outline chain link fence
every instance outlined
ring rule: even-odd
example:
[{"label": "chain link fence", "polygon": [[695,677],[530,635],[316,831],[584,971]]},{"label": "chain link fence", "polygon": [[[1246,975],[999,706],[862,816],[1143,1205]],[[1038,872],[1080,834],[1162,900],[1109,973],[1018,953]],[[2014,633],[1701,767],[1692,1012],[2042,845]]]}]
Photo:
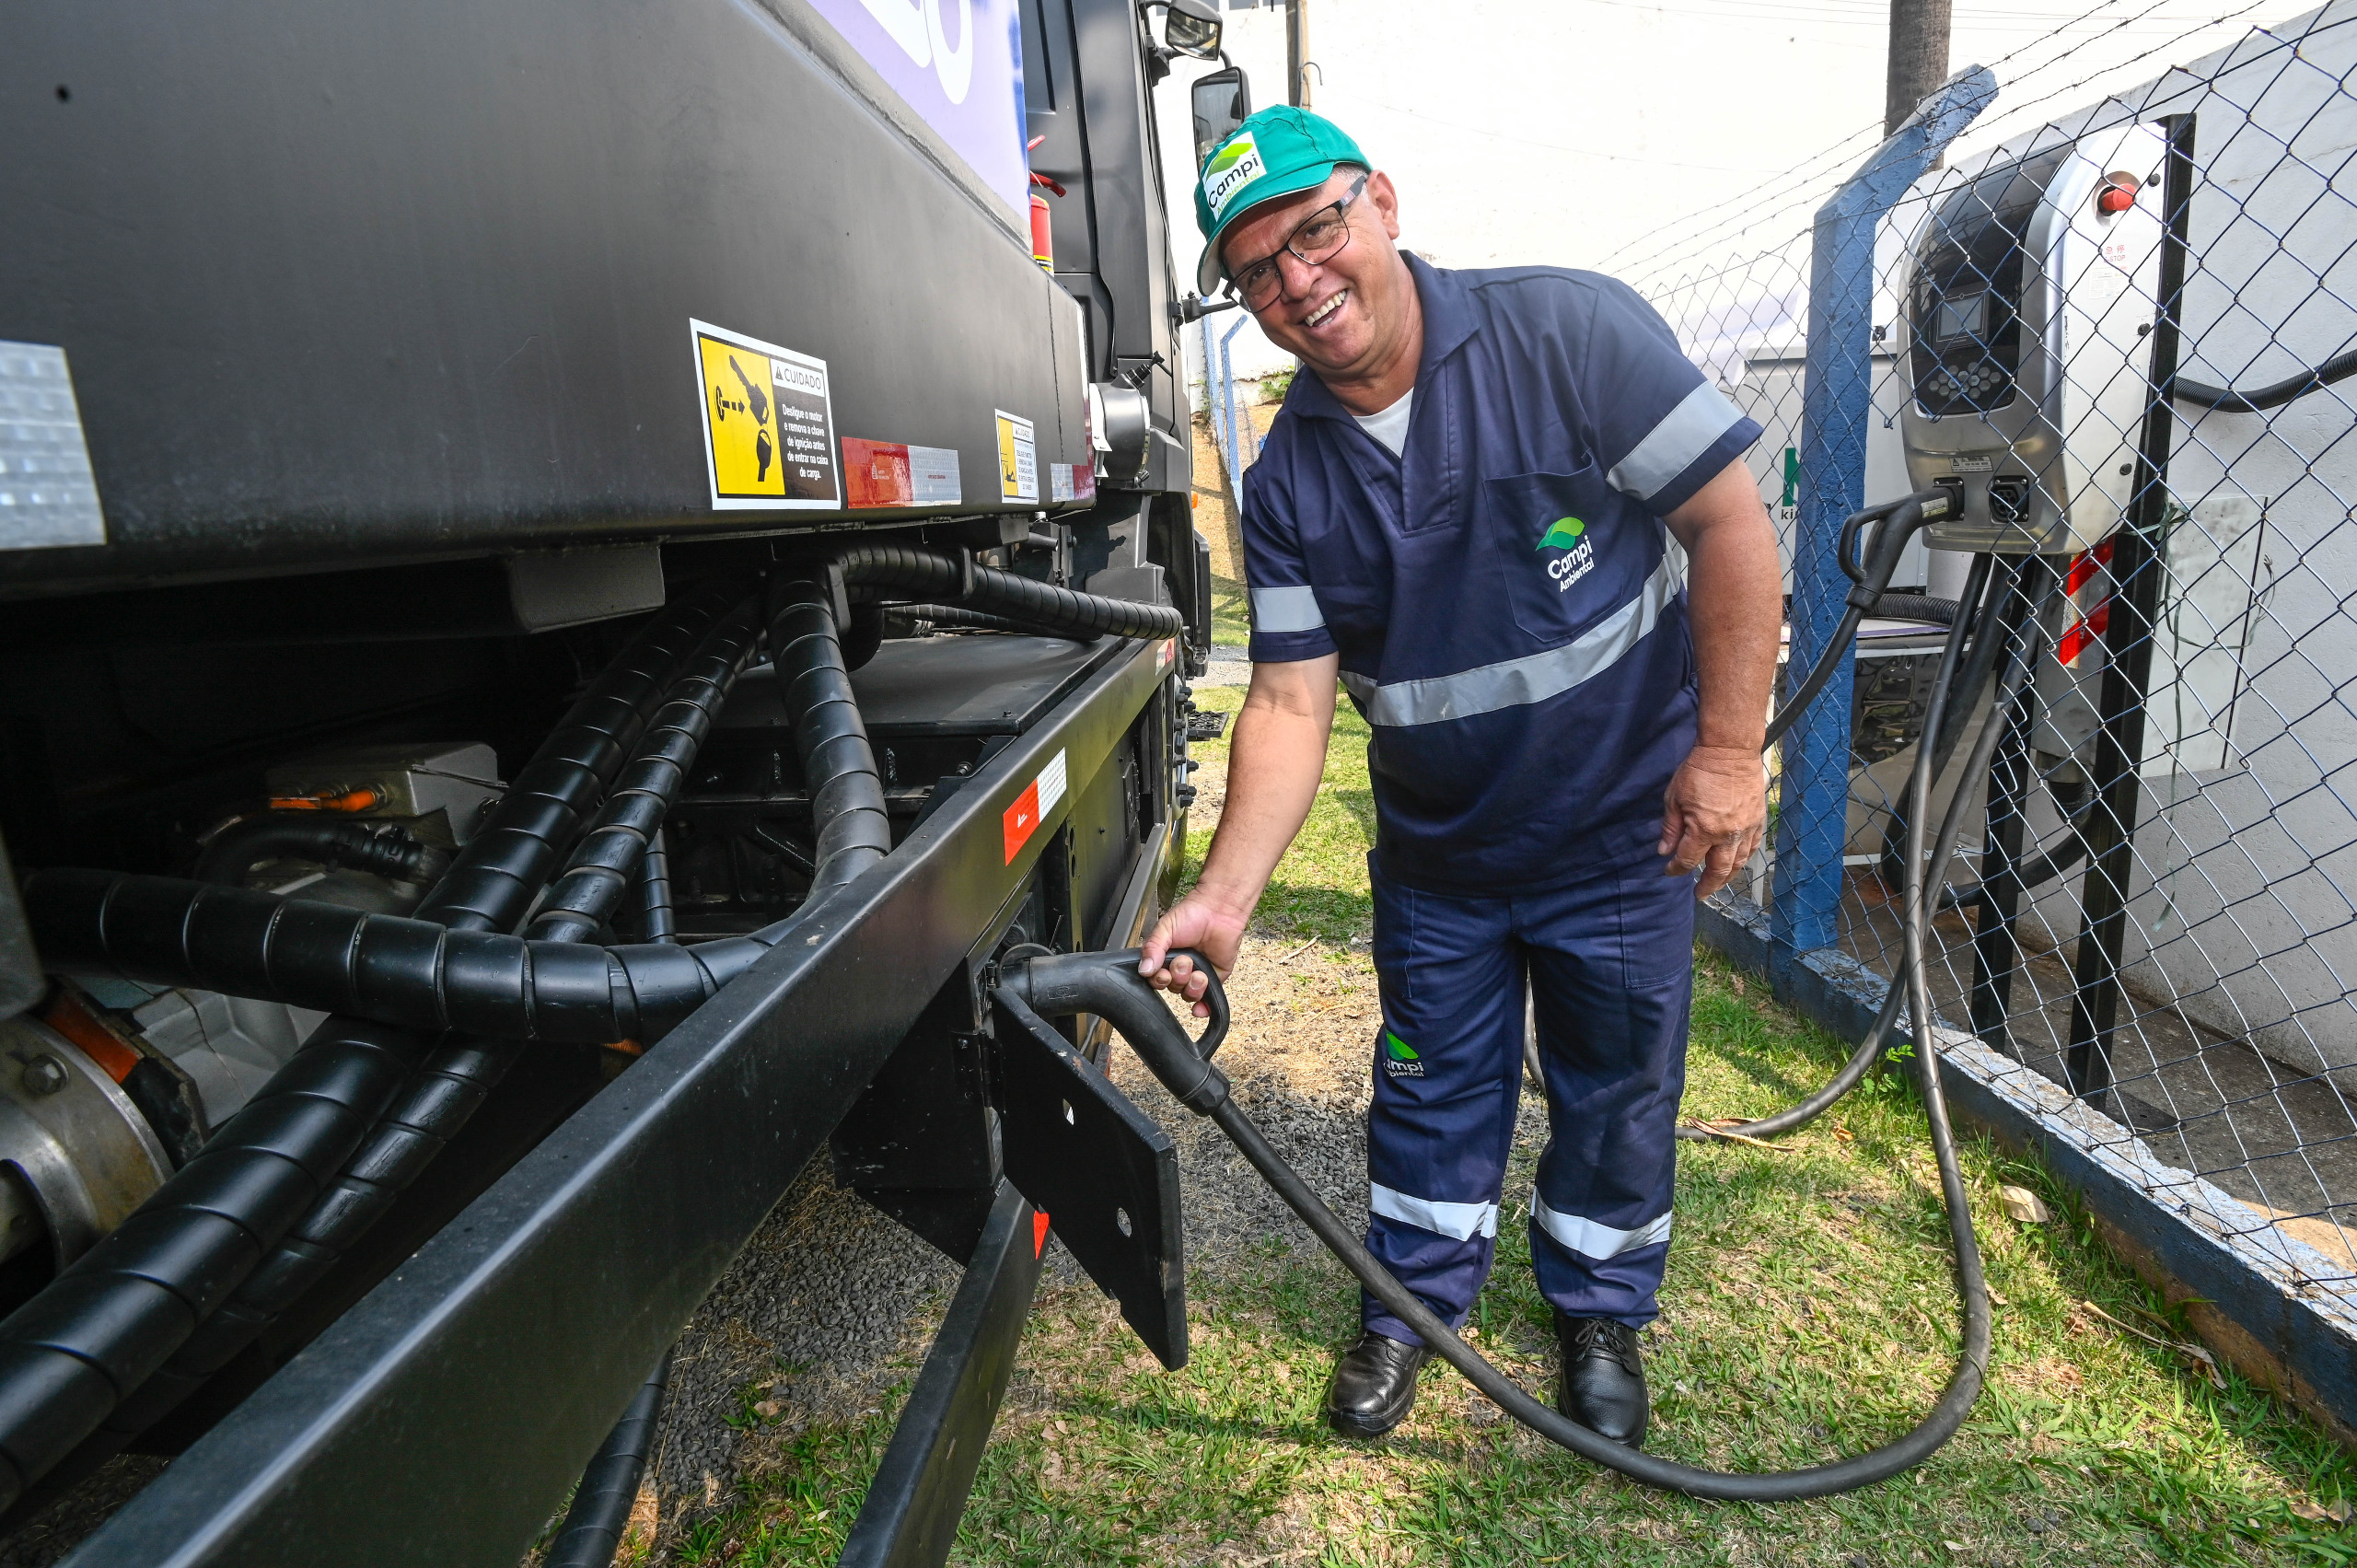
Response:
[{"label": "chain link fence", "polygon": [[[1790,739],[1774,761],[1776,830],[1736,887],[1787,932],[1818,929],[1841,953],[1885,978],[1898,970],[1908,775],[1927,742],[1938,769],[1925,837],[1961,792],[1964,827],[1931,930],[1937,1019],[2061,1086],[2101,1118],[2081,1118],[2223,1233],[2249,1239],[2307,1283],[2357,1301],[2357,3],[2330,6],[2089,104],[2069,62],[2088,42],[1997,68],[1997,99],[1973,134],[1982,149],[1918,179],[1875,227],[1863,501],[1943,491],[1952,512],[1920,536],[1856,642],[1843,799],[1810,796]],[[1878,126],[1764,189],[1747,214],[1606,264],[1646,291],[1693,356],[1766,431],[1753,457],[1794,588],[1836,546],[1804,495],[1827,433],[1803,429],[1811,357],[1812,212],[1881,138]],[[1957,699],[1926,741],[1933,677],[1953,638]],[[1840,821],[1812,836],[1803,817],[1829,810]]]}]

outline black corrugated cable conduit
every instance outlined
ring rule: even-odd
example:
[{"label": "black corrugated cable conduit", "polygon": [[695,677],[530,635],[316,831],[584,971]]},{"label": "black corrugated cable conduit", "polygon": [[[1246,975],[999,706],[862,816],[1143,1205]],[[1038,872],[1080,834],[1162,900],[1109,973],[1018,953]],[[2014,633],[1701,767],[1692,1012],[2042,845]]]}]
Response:
[{"label": "black corrugated cable conduit", "polygon": [[988,630],[1035,635],[1055,636],[1081,642],[1096,641],[1096,634],[1032,624],[1005,616],[958,606],[922,603],[892,604],[890,613],[947,630]]},{"label": "black corrugated cable conduit", "polygon": [[294,859],[369,872],[400,881],[433,883],[447,872],[451,864],[450,852],[427,844],[402,824],[287,812],[251,817],[224,827],[205,846],[193,872],[197,880],[238,886],[256,865],[273,860]]},{"label": "black corrugated cable conduit", "polygon": [[633,875],[681,788],[726,696],[755,651],[761,630],[758,598],[748,598],[708,637],[692,658],[567,859],[567,866],[532,922],[528,935],[537,940],[574,942],[592,938],[619,907]]},{"label": "black corrugated cable conduit", "polygon": [[542,1563],[542,1568],[610,1568],[634,1506],[646,1465],[652,1454],[674,1353],[668,1349],[583,1473],[563,1522]]},{"label": "black corrugated cable conduit", "polygon": [[[25,884],[25,906],[51,965],[66,973],[112,975],[343,1012],[410,1027],[510,1040],[595,1044],[658,1039],[769,951],[792,920],[749,935],[687,947],[658,943],[602,946],[453,930],[418,918],[371,914],[297,898],[105,871],[64,869],[39,872]],[[781,572],[771,591],[771,641],[778,690],[789,714],[811,802],[818,855],[808,901],[849,882],[889,852],[891,840],[881,781],[843,664],[829,586],[821,575]]]},{"label": "black corrugated cable conduit", "polygon": [[839,552],[834,558],[847,587],[871,597],[890,593],[930,601],[943,601],[1007,618],[1035,629],[1074,637],[1114,635],[1144,638],[1181,636],[1185,619],[1175,607],[1082,593],[921,548],[898,544],[860,544]]},{"label": "black corrugated cable conduit", "polygon": [[[808,897],[812,900],[853,880],[890,852],[891,840],[880,772],[853,692],[835,616],[833,590],[821,569],[781,567],[771,586],[770,643],[776,689],[793,723],[797,756],[811,805],[817,863]],[[715,945],[708,944],[682,951],[700,953]],[[899,551],[900,547],[861,547],[865,550]]]},{"label": "black corrugated cable conduit", "polygon": [[[610,1568],[627,1527],[654,1445],[676,1347],[667,1350],[585,1469],[565,1518],[541,1568]],[[667,850],[659,826],[652,834],[641,864],[638,889],[644,931],[649,941],[673,940]]]},{"label": "black corrugated cable conduit", "polygon": [[[464,1038],[442,1043],[419,1068],[338,1179],[238,1290],[138,1391],[122,1403],[92,1442],[109,1438],[107,1453],[161,1419],[288,1310],[384,1215],[480,1109],[521,1055],[522,1041]],[[535,933],[598,929],[619,904],[636,859],[680,787],[711,721],[759,639],[760,598],[747,598],[709,633],[671,681],[668,694],[567,858],[567,868],[532,926]]]},{"label": "black corrugated cable conduit", "polygon": [[668,842],[664,830],[658,826],[651,834],[637,874],[637,900],[641,935],[644,941],[669,943],[677,940],[676,916],[672,901]]},{"label": "black corrugated cable conduit", "polygon": [[[332,1016],[219,1132],[132,1215],[0,1325],[0,1506],[6,1506],[87,1438],[208,1318],[335,1179],[424,1054],[426,1041],[411,1032],[358,1018],[331,1005]],[[438,919],[481,931],[519,920],[582,811],[598,797],[670,677],[729,600],[719,593],[693,593],[656,617],[580,699],[412,921],[432,931]],[[250,899],[243,890],[180,883],[203,895]]]},{"label": "black corrugated cable conduit", "polygon": [[1871,614],[1879,618],[1920,621],[1942,625],[1952,624],[1958,611],[1958,600],[1910,593],[1885,593],[1878,598]]}]

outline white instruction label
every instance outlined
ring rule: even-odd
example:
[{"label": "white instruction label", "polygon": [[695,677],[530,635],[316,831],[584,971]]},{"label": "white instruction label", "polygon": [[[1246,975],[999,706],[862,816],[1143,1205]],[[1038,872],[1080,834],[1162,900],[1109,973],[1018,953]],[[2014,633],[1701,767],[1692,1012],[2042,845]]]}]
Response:
[{"label": "white instruction label", "polygon": [[958,453],[954,449],[911,446],[909,449],[913,505],[958,505],[962,500]]}]

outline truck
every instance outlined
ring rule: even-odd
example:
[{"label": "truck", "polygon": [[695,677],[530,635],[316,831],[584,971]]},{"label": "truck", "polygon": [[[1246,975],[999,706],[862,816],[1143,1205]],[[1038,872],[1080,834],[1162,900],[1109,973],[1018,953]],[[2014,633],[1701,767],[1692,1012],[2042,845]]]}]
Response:
[{"label": "truck", "polygon": [[[1168,1141],[1103,1086],[1101,1020],[1037,1016],[992,994],[1008,956],[1133,946],[1177,889],[1191,796],[1190,684],[1210,645],[1209,555],[1191,518],[1190,422],[1178,331],[1208,309],[1174,266],[1153,91],[1178,56],[1219,59],[1219,12],[1202,0],[523,0],[82,6],[40,2],[12,15],[0,83],[0,1532],[17,1528],[125,1449],[176,1458],[76,1550],[80,1564],[515,1562],[577,1484],[575,1516],[632,1490],[667,1347],[795,1177],[813,1159],[966,1269],[843,1561],[942,1562],[981,1457],[1052,1233],[1170,1365],[1186,1356],[1175,1167]],[[1233,67],[1193,94],[1198,146],[1249,110]]]}]

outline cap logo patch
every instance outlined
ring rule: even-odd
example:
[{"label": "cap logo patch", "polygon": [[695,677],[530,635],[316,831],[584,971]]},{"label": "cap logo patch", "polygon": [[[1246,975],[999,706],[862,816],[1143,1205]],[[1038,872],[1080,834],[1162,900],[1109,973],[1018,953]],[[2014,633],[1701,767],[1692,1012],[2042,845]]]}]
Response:
[{"label": "cap logo patch", "polygon": [[1216,223],[1237,192],[1267,173],[1267,166],[1250,132],[1238,133],[1212,157],[1202,175],[1202,192]]}]

